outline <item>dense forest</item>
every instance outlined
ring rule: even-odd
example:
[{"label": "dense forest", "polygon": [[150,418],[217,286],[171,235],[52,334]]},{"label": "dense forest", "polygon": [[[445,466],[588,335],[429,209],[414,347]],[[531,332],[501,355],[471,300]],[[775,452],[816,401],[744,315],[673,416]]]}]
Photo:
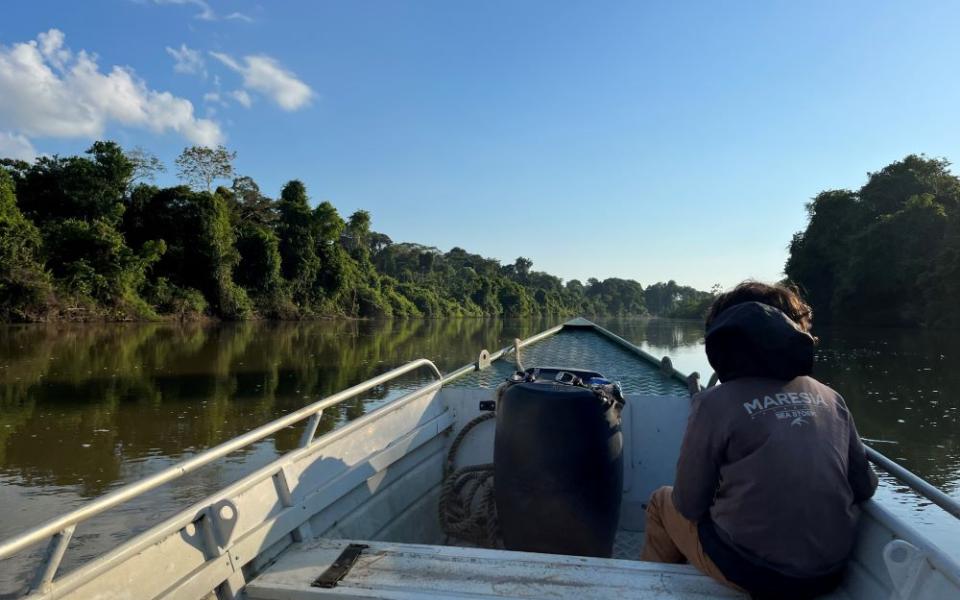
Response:
[{"label": "dense forest", "polygon": [[858,190],[829,190],[819,193],[807,206],[809,221],[805,231],[796,234],[790,244],[785,273],[809,298],[819,321],[883,325],[960,326],[960,314],[955,307],[960,294],[960,178],[951,173],[946,160],[910,155],[868,175],[866,183]]},{"label": "dense forest", "polygon": [[[700,316],[713,294],[667,282],[644,288],[637,281],[617,278],[563,281],[554,275],[534,270],[532,262],[522,256],[509,265],[456,248],[446,252],[413,243],[397,243],[371,228],[371,214],[361,209],[344,219],[329,201],[312,205],[306,187],[296,179],[285,184],[277,200],[266,196],[252,178],[233,173],[234,154],[222,148],[188,147],[175,162],[183,185],[163,188],[150,184],[165,165],[144,150],[126,151],[114,142],[95,142],[84,156],[42,156],[32,163],[0,159],[0,319],[8,321],[79,320],[142,320],[212,316],[234,320],[253,318],[304,319],[332,316],[368,317],[511,316],[578,314]],[[231,185],[213,187],[220,180]]]}]

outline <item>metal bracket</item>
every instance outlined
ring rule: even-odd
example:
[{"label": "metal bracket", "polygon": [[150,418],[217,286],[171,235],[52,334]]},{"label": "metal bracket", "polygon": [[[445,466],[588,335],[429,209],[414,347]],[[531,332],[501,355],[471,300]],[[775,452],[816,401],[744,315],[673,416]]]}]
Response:
[{"label": "metal bracket", "polygon": [[326,588],[332,588],[347,575],[349,571],[356,562],[363,550],[369,547],[368,545],[352,543],[347,546],[333,563],[316,579],[311,584],[312,587]]},{"label": "metal bracket", "polygon": [[923,552],[913,545],[903,540],[896,539],[886,544],[883,550],[883,557],[894,588],[894,599],[909,600],[913,595],[924,575],[931,570]]}]

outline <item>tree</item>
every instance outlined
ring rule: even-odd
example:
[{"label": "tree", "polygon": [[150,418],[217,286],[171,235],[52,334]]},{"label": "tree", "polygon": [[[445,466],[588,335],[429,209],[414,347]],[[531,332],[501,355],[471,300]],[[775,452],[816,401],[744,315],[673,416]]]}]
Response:
[{"label": "tree", "polygon": [[785,274],[805,292],[820,322],[835,319],[850,323],[898,325],[946,322],[937,316],[955,312],[947,308],[957,289],[954,267],[957,253],[955,224],[960,216],[960,179],[951,173],[946,160],[910,155],[868,175],[868,181],[858,190],[830,190],[822,192],[807,206],[808,222],[806,229],[796,234],[790,244]]},{"label": "tree", "polygon": [[154,181],[158,173],[166,172],[166,167],[160,159],[139,146],[125,152],[125,156],[132,166],[132,170],[127,182],[128,187],[139,181],[139,182]]},{"label": "tree", "polygon": [[217,314],[227,319],[241,319],[249,315],[251,307],[247,293],[234,282],[233,273],[240,260],[240,255],[235,246],[236,237],[226,200],[221,195],[193,191],[185,186],[161,189],[139,186],[131,202],[130,217],[124,221],[128,225],[127,236],[135,246],[146,240],[162,239],[168,248],[152,271],[157,278],[163,277],[180,289],[199,291]]},{"label": "tree", "polygon": [[315,226],[313,214],[310,209],[306,188],[300,180],[292,180],[283,187],[277,207],[278,215],[277,229],[283,277],[289,282],[293,300],[302,306],[308,306],[317,299],[317,291],[314,287],[320,267],[320,261],[316,252]]},{"label": "tree", "polygon": [[352,257],[359,262],[364,263],[368,262],[370,256],[371,216],[369,212],[365,210],[358,210],[352,214],[349,218],[346,226],[344,238],[345,244]]},{"label": "tree", "polygon": [[37,316],[36,312],[42,309],[51,290],[48,275],[44,270],[40,257],[42,240],[38,228],[21,214],[17,206],[12,177],[4,170],[0,168],[0,318],[22,320]]},{"label": "tree", "polygon": [[[911,197],[895,214],[885,216],[854,236],[850,244],[850,258],[839,274],[834,295],[834,312],[837,317],[863,323],[916,325],[922,321],[924,296],[920,291],[920,280],[940,251],[947,222],[945,208],[935,201],[931,194]],[[939,288],[946,280],[932,282]]]},{"label": "tree", "polygon": [[320,263],[317,283],[327,297],[332,298],[338,296],[344,288],[350,270],[349,265],[350,258],[340,243],[346,225],[336,209],[330,202],[324,201],[317,206],[313,213],[313,232],[315,247],[315,251]]},{"label": "tree", "polygon": [[88,220],[99,219],[116,226],[121,219],[125,208],[125,198],[133,167],[117,143],[97,141],[86,151],[87,156],[75,156],[66,158],[42,156],[26,169],[17,171],[15,176],[19,205],[24,214],[40,226],[49,221],[70,218],[76,218]]},{"label": "tree", "polygon": [[286,295],[281,270],[281,257],[279,247],[279,240],[273,230],[263,225],[251,222],[244,222],[238,227],[236,246],[240,256],[239,263],[234,272],[234,278],[252,297],[260,312],[274,316],[282,316],[288,312],[289,301]]},{"label": "tree", "polygon": [[525,257],[519,257],[515,260],[514,267],[518,281],[524,282],[526,281],[534,263],[529,259]]},{"label": "tree", "polygon": [[376,255],[394,243],[391,238],[385,234],[377,232],[371,232],[370,234],[369,243],[371,252]]},{"label": "tree", "polygon": [[230,152],[224,146],[220,145],[215,148],[195,145],[184,149],[175,162],[178,168],[178,177],[195,189],[203,189],[211,193],[213,182],[220,179],[231,179],[234,173],[232,162],[236,157],[236,152]]},{"label": "tree", "polygon": [[262,194],[259,186],[250,176],[242,176],[234,179],[231,188],[233,195],[234,209],[240,221],[257,223],[263,225],[271,225],[276,222],[277,216],[273,201]]}]

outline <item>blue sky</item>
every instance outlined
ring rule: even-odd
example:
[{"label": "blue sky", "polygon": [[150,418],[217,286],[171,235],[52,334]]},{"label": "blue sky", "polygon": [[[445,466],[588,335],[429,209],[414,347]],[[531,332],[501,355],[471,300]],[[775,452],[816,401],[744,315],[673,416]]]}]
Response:
[{"label": "blue sky", "polygon": [[[304,180],[314,201],[331,200],[345,216],[360,207],[372,211],[375,228],[398,241],[415,241],[445,249],[458,246],[508,262],[522,254],[538,268],[568,278],[627,276],[646,284],[670,278],[703,288],[748,278],[779,279],[791,235],[805,225],[804,203],[823,188],[860,186],[868,172],[910,153],[960,158],[960,4],[861,2],[397,2],[225,2],[214,0],[102,0],[93,2],[6,2],[0,30],[0,154],[79,153],[94,139],[115,139],[126,147],[143,146],[171,165],[185,144],[222,142],[238,152],[237,171],[254,177],[271,196],[291,177]],[[173,183],[172,171],[158,183]]]}]

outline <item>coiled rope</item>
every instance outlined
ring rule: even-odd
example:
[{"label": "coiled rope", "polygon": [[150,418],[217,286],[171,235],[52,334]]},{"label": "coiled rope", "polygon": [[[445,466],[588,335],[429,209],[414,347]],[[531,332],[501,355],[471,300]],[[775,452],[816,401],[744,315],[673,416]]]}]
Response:
[{"label": "coiled rope", "polygon": [[439,503],[439,518],[442,529],[447,536],[485,548],[503,548],[497,515],[494,491],[494,464],[490,463],[466,466],[455,470],[455,459],[460,446],[470,431],[485,421],[495,418],[495,413],[489,411],[469,421],[460,431],[453,441],[447,455],[444,470],[444,478]]}]

